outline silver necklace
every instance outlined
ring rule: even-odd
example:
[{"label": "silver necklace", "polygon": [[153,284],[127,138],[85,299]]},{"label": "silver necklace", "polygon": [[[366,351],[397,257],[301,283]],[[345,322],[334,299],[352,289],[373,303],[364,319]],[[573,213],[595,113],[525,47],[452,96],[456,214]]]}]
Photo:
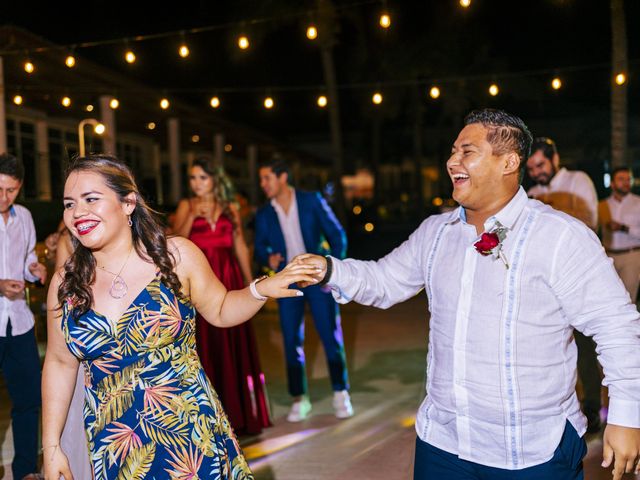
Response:
[{"label": "silver necklace", "polygon": [[126,295],[128,291],[128,287],[125,281],[120,275],[127,263],[134,247],[132,246],[123,265],[117,274],[112,272],[104,267],[98,265],[98,268],[115,276],[111,283],[111,286],[108,292],[112,298],[117,299],[121,299]]}]

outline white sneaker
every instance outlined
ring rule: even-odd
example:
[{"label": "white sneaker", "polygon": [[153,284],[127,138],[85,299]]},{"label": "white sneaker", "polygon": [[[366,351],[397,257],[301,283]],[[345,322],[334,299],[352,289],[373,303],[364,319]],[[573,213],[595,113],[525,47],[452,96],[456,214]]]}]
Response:
[{"label": "white sneaker", "polygon": [[351,417],[355,414],[351,403],[350,396],[347,390],[334,392],[333,402],[333,406],[335,411],[335,416],[340,419],[343,419]]},{"label": "white sneaker", "polygon": [[292,422],[299,422],[305,420],[309,415],[312,409],[312,406],[308,398],[306,396],[294,402],[287,416],[287,421]]}]

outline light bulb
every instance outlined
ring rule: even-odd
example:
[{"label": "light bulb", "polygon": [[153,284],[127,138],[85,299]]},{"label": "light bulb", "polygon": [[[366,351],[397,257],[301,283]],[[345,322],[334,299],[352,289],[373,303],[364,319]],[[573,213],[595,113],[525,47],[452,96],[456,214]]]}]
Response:
[{"label": "light bulb", "polygon": [[373,94],[372,98],[372,102],[377,105],[381,104],[383,100],[383,97],[381,93],[377,92]]},{"label": "light bulb", "polygon": [[24,63],[24,71],[30,74],[34,72],[35,71],[35,67],[33,63],[29,60]]},{"label": "light bulb", "polygon": [[248,49],[250,44],[249,41],[248,37],[244,35],[241,35],[238,39],[238,44],[239,48],[243,50]]},{"label": "light bulb", "polygon": [[562,86],[562,82],[559,77],[554,77],[551,83],[552,88],[555,90],[557,90],[561,88]]},{"label": "light bulb", "polygon": [[221,103],[219,97],[217,96],[213,96],[210,100],[210,104],[212,108],[217,108],[219,107]]},{"label": "light bulb", "polygon": [[117,109],[119,106],[119,100],[115,98],[112,98],[110,101],[109,105],[111,109]]},{"label": "light bulb", "polygon": [[306,35],[309,40],[313,40],[317,38],[318,34],[317,28],[313,25],[309,25],[306,32]]},{"label": "light bulb", "polygon": [[492,96],[497,96],[499,92],[499,89],[497,85],[496,84],[492,84],[489,88],[489,94]]},{"label": "light bulb", "polygon": [[317,105],[322,108],[326,107],[328,103],[328,100],[326,96],[324,95],[320,95],[317,99]]},{"label": "light bulb", "polygon": [[170,104],[169,100],[165,98],[162,98],[160,102],[160,107],[165,110],[169,108]]},{"label": "light bulb", "polygon": [[136,61],[136,56],[133,51],[129,50],[125,53],[125,59],[127,63],[132,64]]},{"label": "light bulb", "polygon": [[434,99],[440,98],[439,97],[441,93],[440,90],[437,86],[433,86],[430,90],[429,93],[430,97]]},{"label": "light bulb", "polygon": [[69,107],[71,104],[71,99],[67,96],[66,96],[61,99],[61,104],[65,107]]},{"label": "light bulb", "polygon": [[21,105],[23,102],[23,97],[20,95],[15,95],[13,99],[14,104],[19,105]]},{"label": "light bulb", "polygon": [[389,15],[390,14],[385,13],[380,16],[379,23],[382,28],[389,28],[391,24],[391,19]]},{"label": "light bulb", "polygon": [[264,107],[267,109],[272,109],[274,106],[274,101],[272,97],[266,97],[264,100]]},{"label": "light bulb", "polygon": [[178,52],[180,57],[184,58],[188,57],[190,52],[188,46],[185,44],[184,44],[179,47],[179,51]]},{"label": "light bulb", "polygon": [[72,68],[75,66],[76,62],[76,60],[74,56],[72,55],[68,55],[65,60],[65,64],[68,68]]}]

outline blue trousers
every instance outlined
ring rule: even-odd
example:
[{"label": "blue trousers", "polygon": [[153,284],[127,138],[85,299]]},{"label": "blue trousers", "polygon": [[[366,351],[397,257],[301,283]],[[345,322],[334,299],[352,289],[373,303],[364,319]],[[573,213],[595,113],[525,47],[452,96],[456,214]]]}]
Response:
[{"label": "blue trousers", "polygon": [[550,460],[542,464],[518,470],[512,470],[490,467],[460,459],[458,456],[439,449],[417,438],[416,445],[414,476],[414,480],[566,480],[584,480],[582,460],[588,450],[584,439],[580,438],[571,424],[567,422],[561,441]]},{"label": "blue trousers", "polygon": [[304,297],[278,299],[280,320],[283,337],[289,392],[291,396],[299,396],[307,393],[307,380],[305,368],[304,341],[304,313],[305,303],[309,302],[315,326],[324,347],[333,390],[337,391],[349,389],[343,338],[339,309],[330,292],[324,290],[320,287],[313,285],[303,289]]},{"label": "blue trousers", "polygon": [[0,363],[5,379],[12,405],[11,415],[15,454],[12,465],[13,479],[21,479],[28,474],[37,472],[39,411],[41,402],[40,380],[41,376],[40,363],[35,336],[33,329],[21,335],[12,336],[10,320],[6,337],[0,337]]}]

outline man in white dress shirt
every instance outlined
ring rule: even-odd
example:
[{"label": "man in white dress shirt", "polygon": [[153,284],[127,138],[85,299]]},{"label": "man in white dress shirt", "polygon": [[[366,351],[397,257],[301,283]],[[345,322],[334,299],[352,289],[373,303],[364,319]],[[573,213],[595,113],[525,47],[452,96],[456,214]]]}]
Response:
[{"label": "man in white dress shirt", "polygon": [[40,406],[40,363],[34,331],[34,317],[25,301],[25,281],[46,281],[46,268],[37,259],[34,249],[36,241],[35,229],[31,214],[25,207],[13,204],[20,190],[24,174],[23,164],[13,156],[5,153],[0,155],[0,240],[0,362],[12,405],[11,413],[15,452],[12,469],[14,479],[22,479],[25,475],[37,471],[39,410]]},{"label": "man in white dress shirt", "polygon": [[469,113],[446,165],[454,187],[453,197],[461,206],[454,211],[429,217],[404,243],[379,261],[342,260],[306,254],[295,261],[317,265],[322,283],[329,284],[338,303],[353,301],[385,308],[409,298],[425,287],[431,315],[427,365],[427,395],[418,412],[414,479],[480,480],[581,479],[586,423],[576,395],[576,348],[573,336],[574,327],[596,338],[611,397],[609,423],[604,434],[604,467],[614,463],[614,480],[635,469],[640,455],[640,318],[595,234],[580,221],[528,197],[520,185],[520,172],[531,146],[531,135],[521,119],[498,110],[483,110]]},{"label": "man in white dress shirt", "polygon": [[597,195],[593,182],[585,172],[575,170],[571,172],[564,167],[560,167],[560,158],[554,141],[546,137],[539,137],[534,140],[531,150],[531,154],[526,163],[527,172],[536,185],[529,189],[528,195],[541,201],[582,221],[595,231],[597,227],[597,208],[598,204]]},{"label": "man in white dress shirt", "polygon": [[[555,142],[546,136],[534,139],[529,157],[526,164],[527,172],[536,185],[529,189],[528,195],[541,201],[582,221],[593,230],[597,229],[598,200],[596,191],[593,183],[587,174],[581,171],[570,171],[560,165],[560,159]],[[597,361],[594,341],[577,330],[575,336],[578,349],[578,372],[583,388],[582,408],[587,418],[587,433],[597,433],[601,428],[600,412],[601,408],[601,377]]]},{"label": "man in white dress shirt", "polygon": [[629,167],[619,167],[612,172],[611,181],[612,195],[601,202],[600,211],[606,212],[601,220],[603,235],[603,243],[609,256],[613,259],[616,270],[620,276],[631,298],[632,303],[636,303],[638,290],[640,282],[640,196],[631,193],[631,185],[632,175]]}]

